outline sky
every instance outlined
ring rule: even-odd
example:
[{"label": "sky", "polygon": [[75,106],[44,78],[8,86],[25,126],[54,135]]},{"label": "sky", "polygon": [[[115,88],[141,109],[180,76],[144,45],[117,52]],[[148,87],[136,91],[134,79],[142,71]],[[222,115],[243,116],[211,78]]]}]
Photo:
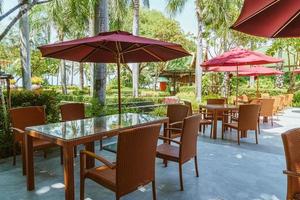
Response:
[{"label": "sky", "polygon": [[[194,10],[194,1],[188,0],[183,11],[176,16],[174,16],[175,20],[176,20],[180,23],[182,30],[186,33],[192,33],[196,35],[197,30],[196,21],[196,16]],[[170,17],[171,16],[167,14],[165,7],[166,9],[166,0],[150,0],[150,9],[154,9],[163,12],[166,16]],[[3,11],[4,13],[15,5],[17,4],[18,0],[3,0]],[[3,29],[8,22],[6,19],[5,21],[0,23],[0,28]],[[14,15],[9,16],[13,18]],[[16,11],[14,14],[17,13]]]}]

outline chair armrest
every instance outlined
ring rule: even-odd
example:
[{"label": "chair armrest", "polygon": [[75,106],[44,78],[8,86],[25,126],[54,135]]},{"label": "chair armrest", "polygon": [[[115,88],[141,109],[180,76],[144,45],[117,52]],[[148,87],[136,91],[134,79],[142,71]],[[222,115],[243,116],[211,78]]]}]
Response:
[{"label": "chair armrest", "polygon": [[159,139],[164,140],[166,140],[177,144],[181,145],[181,142],[175,140],[167,137],[159,136]]},{"label": "chair armrest", "polygon": [[176,131],[182,131],[182,129],[180,128],[165,128],[165,130]]},{"label": "chair armrest", "polygon": [[180,125],[184,124],[183,123],[182,121],[177,121],[179,122],[174,122],[169,124],[169,126]]},{"label": "chair armrest", "polygon": [[287,170],[284,170],[283,173],[289,176],[296,177],[300,178],[300,173]]},{"label": "chair armrest", "polygon": [[95,153],[90,152],[90,151],[89,151],[84,150],[80,151],[80,158],[84,156],[88,156],[93,158],[101,162],[111,169],[115,169],[116,168],[116,164],[114,164],[109,161],[103,157],[95,154]]},{"label": "chair armrest", "polygon": [[10,128],[14,131],[18,132],[19,133],[23,133],[21,134],[25,133],[25,131],[18,128],[11,127],[13,128]]}]

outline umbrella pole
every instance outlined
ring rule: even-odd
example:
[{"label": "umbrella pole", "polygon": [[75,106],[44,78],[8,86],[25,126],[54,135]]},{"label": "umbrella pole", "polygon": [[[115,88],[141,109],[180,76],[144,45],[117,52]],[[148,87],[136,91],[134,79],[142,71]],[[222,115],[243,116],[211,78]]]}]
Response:
[{"label": "umbrella pole", "polygon": [[258,75],[256,81],[257,85],[256,92],[257,98],[259,98],[259,77]]},{"label": "umbrella pole", "polygon": [[236,68],[237,77],[237,81],[236,92],[236,105],[238,105],[238,94],[239,82],[238,77],[239,79],[238,73],[239,69],[238,71],[238,65]]},{"label": "umbrella pole", "polygon": [[122,106],[121,103],[121,85],[120,70],[120,57],[121,56],[117,55],[117,72],[118,88],[118,110],[120,115],[122,113],[121,106]]}]

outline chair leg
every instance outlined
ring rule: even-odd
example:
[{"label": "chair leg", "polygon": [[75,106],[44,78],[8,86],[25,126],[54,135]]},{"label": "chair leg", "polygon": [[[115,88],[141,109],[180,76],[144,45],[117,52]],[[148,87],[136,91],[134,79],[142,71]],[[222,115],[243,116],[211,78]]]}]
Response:
[{"label": "chair leg", "polygon": [[116,200],[120,200],[120,198],[117,194],[116,196]]},{"label": "chair leg", "polygon": [[168,165],[168,160],[163,160],[164,166],[165,167],[169,166]]},{"label": "chair leg", "polygon": [[60,147],[60,164],[63,165],[63,147]]},{"label": "chair leg", "polygon": [[200,123],[199,127],[199,131],[202,132],[202,125]]},{"label": "chair leg", "polygon": [[207,125],[203,125],[203,134],[205,134],[206,126]]},{"label": "chair leg", "polygon": [[197,160],[197,156],[195,156],[194,159],[195,165],[196,177],[199,177],[198,166]]},{"label": "chair leg", "polygon": [[43,151],[44,155],[43,156],[46,160],[47,156],[47,149],[46,149],[44,150]]},{"label": "chair leg", "polygon": [[21,144],[21,148],[22,162],[22,171],[24,177],[26,174],[26,165],[25,158],[26,160],[25,148],[24,143]]},{"label": "chair leg", "polygon": [[85,179],[86,178],[82,177],[80,179],[80,200],[84,200],[85,186]]},{"label": "chair leg", "polygon": [[156,200],[156,188],[155,181],[156,180],[152,181],[152,188],[153,200]]},{"label": "chair leg", "polygon": [[14,142],[13,143],[13,166],[17,165],[16,164],[16,144],[18,143]]},{"label": "chair leg", "polygon": [[102,139],[98,142],[100,142],[100,149],[98,150],[102,151],[103,149],[103,144]]},{"label": "chair leg", "polygon": [[74,146],[74,156],[76,159],[77,155],[77,146]]},{"label": "chair leg", "polygon": [[225,128],[223,124],[222,126],[222,141],[224,138],[224,128]]},{"label": "chair leg", "polygon": [[210,128],[211,126],[210,133],[210,138],[212,138],[213,132],[213,125],[211,123]]},{"label": "chair leg", "polygon": [[260,135],[260,122],[259,124],[260,121],[258,119],[258,132]]},{"label": "chair leg", "polygon": [[257,145],[258,143],[258,132],[259,131],[255,130],[256,143]]},{"label": "chair leg", "polygon": [[183,164],[179,163],[179,170],[180,184],[181,191],[184,191],[183,183],[182,170],[182,165]]},{"label": "chair leg", "polygon": [[271,116],[271,122],[273,128],[273,116]]},{"label": "chair leg", "polygon": [[237,132],[238,145],[240,145],[240,131],[238,129]]}]

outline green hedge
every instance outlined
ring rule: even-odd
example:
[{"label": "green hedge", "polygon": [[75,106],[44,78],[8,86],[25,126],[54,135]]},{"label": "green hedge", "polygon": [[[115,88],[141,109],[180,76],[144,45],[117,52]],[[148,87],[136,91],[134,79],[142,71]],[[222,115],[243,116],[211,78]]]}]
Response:
[{"label": "green hedge", "polygon": [[[46,91],[41,90],[37,91],[19,90],[12,90],[11,94],[12,106],[13,107],[36,106],[40,106],[44,105],[46,107],[47,121],[50,123],[59,121],[59,111],[60,95],[56,92],[54,90]],[[0,127],[0,158],[6,157],[12,155],[12,150],[13,138],[11,133],[9,127],[5,127],[5,119],[3,110],[3,106],[0,109],[0,122],[1,120]],[[6,121],[8,125],[10,121]]]}]

